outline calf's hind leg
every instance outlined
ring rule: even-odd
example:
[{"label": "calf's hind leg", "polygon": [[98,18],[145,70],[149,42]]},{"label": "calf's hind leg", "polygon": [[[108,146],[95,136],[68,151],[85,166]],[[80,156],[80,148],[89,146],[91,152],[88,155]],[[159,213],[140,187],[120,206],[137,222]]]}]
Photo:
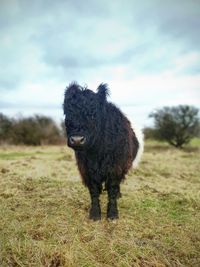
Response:
[{"label": "calf's hind leg", "polygon": [[118,219],[119,215],[118,216],[117,199],[119,197],[120,193],[120,187],[119,183],[110,181],[109,180],[107,184],[108,196],[107,214],[107,219],[112,219],[110,220]]}]

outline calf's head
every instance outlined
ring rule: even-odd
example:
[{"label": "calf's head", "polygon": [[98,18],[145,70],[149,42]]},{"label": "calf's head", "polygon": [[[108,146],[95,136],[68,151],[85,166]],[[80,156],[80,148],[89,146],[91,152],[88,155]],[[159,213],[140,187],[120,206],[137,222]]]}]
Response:
[{"label": "calf's head", "polygon": [[72,83],[66,88],[63,107],[64,111],[65,119],[65,125],[67,136],[68,146],[76,150],[80,150],[92,148],[98,139],[99,140],[101,138],[102,130],[104,119],[104,108],[106,101],[106,97],[108,94],[108,89],[106,84],[100,84],[98,88],[96,93],[86,88],[82,87],[76,83]]}]

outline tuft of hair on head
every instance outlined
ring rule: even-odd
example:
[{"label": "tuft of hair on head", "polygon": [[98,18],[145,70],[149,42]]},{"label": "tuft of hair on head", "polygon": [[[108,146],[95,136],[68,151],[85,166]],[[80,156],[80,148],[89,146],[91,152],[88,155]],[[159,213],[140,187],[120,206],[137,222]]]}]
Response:
[{"label": "tuft of hair on head", "polygon": [[77,93],[79,93],[82,89],[82,87],[75,81],[72,82],[66,87],[64,95],[64,101],[63,106],[64,114],[66,114],[66,110],[67,102],[69,99],[73,99],[76,98]]},{"label": "tuft of hair on head", "polygon": [[76,81],[74,81],[70,83],[66,88],[65,92],[65,96],[68,94],[72,95],[77,92],[83,89],[82,88]]},{"label": "tuft of hair on head", "polygon": [[109,89],[107,84],[106,83],[102,83],[98,86],[97,91],[97,93],[101,100],[104,101],[106,100],[107,96],[109,96]]}]

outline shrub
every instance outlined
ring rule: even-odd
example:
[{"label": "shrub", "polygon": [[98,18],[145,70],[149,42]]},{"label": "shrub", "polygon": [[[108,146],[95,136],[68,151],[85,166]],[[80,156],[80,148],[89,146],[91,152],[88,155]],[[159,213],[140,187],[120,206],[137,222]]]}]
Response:
[{"label": "shrub", "polygon": [[175,107],[166,107],[159,109],[149,115],[154,119],[156,135],[158,139],[166,141],[173,146],[181,148],[185,144],[189,143],[191,139],[197,135],[199,130],[199,119],[198,114],[199,110],[192,106],[184,105],[180,105]]},{"label": "shrub", "polygon": [[0,143],[20,144],[31,145],[54,144],[63,143],[63,135],[60,128],[56,124],[50,117],[39,115],[32,116],[27,118],[10,119],[4,115],[0,114]]}]

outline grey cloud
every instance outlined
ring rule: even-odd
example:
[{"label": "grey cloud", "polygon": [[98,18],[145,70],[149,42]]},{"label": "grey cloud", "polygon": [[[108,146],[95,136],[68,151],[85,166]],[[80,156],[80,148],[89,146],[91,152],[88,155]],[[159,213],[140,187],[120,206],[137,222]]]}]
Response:
[{"label": "grey cloud", "polygon": [[135,71],[141,73],[148,73],[146,72],[153,73],[158,72],[163,70],[171,65],[171,57],[165,53],[164,54],[159,56],[160,57],[156,57],[156,52],[158,48],[157,45],[156,45],[151,42],[147,42],[142,44],[125,50],[119,55],[114,59],[113,63],[124,64],[130,64]]},{"label": "grey cloud", "polygon": [[[135,24],[131,31],[131,24],[126,26],[130,28],[130,35],[125,37],[132,39],[131,32],[134,36],[134,29],[141,31],[140,42],[129,42],[125,48],[114,54],[110,54],[106,53],[106,42],[113,44],[123,38],[117,30],[109,28],[109,25],[104,29],[100,27],[101,31],[96,34],[98,22],[101,25],[101,20],[90,18],[87,20],[84,16],[76,19],[64,29],[62,22],[58,27],[60,31],[59,33],[55,27],[45,34],[42,42],[39,43],[43,46],[43,59],[48,64],[52,64],[52,66],[60,66],[67,70],[70,68],[89,68],[107,66],[111,65],[132,63],[139,71],[149,72],[155,72],[160,71],[168,67],[172,67],[172,59],[190,50],[190,48],[186,48],[188,42],[197,41],[199,37],[197,33],[198,29],[195,25],[198,26],[197,21],[197,16],[193,17],[193,13],[195,8],[194,3],[185,5],[186,11],[181,5],[180,1],[174,4],[170,1],[161,5],[158,1],[151,1],[150,4],[141,5],[131,10],[123,8],[124,13],[120,12],[119,8],[123,5],[118,5],[118,19],[121,19],[121,23],[125,25],[129,22],[130,17],[136,15]],[[156,50],[163,46],[167,46],[169,42],[174,43],[174,49],[170,44],[170,50],[159,58],[156,58]],[[145,40],[150,26],[155,26],[161,35],[153,36],[153,40]],[[116,19],[116,14],[112,13],[112,9],[109,9],[111,19]],[[176,51],[176,45],[180,46],[180,51]],[[124,20],[125,14],[129,18],[128,21]],[[181,7],[180,14],[178,7]],[[187,15],[187,7],[189,11]],[[179,40],[183,40],[182,44]],[[187,21],[192,22],[187,24]]]},{"label": "grey cloud", "polygon": [[[190,0],[162,1],[162,5],[159,0],[156,0],[148,3],[150,3],[140,14],[137,21],[138,26],[140,21],[143,28],[147,28],[150,26],[156,27],[160,35],[169,38],[177,44],[181,45],[185,46],[185,50],[194,49],[200,50],[199,41],[200,43],[200,33],[199,35],[200,21],[199,19],[200,15],[200,2],[195,0]],[[142,12],[144,16],[144,20],[141,19]]]},{"label": "grey cloud", "polygon": [[[185,46],[186,46],[184,50],[186,51],[190,49],[200,50],[200,45],[199,47],[200,41],[200,36],[199,32],[200,26],[200,19],[199,21],[200,13],[199,16],[183,20],[176,18],[171,19],[173,20],[167,21],[161,25],[160,30],[161,31],[165,33],[169,34],[178,42],[182,40],[185,40]],[[199,8],[200,10],[200,5]]]},{"label": "grey cloud", "polygon": [[[119,65],[128,66],[136,72],[143,73],[155,73],[166,69],[173,68],[173,62],[175,58],[193,49],[200,51],[199,19],[200,15],[200,8],[199,1],[192,0],[162,1],[157,0],[140,3],[136,1],[125,1],[119,0],[114,2],[96,1],[91,0],[86,3],[80,0],[56,1],[35,1],[29,2],[25,0],[2,0],[0,22],[2,30],[0,34],[1,40],[10,38],[10,44],[2,46],[1,50],[1,77],[0,88],[13,88],[19,86],[20,82],[30,80],[36,82],[42,82],[49,79],[64,80],[79,77],[85,77],[86,70],[89,78],[94,68],[97,73],[100,69]],[[196,72],[200,67],[195,66],[189,70]],[[158,50],[164,46],[163,52],[158,56]],[[121,43],[118,47],[114,47]]]},{"label": "grey cloud", "polygon": [[36,20],[49,17],[49,16],[53,16],[56,20],[54,21],[55,25],[59,19],[61,14],[65,13],[66,17],[70,14],[74,15],[72,23],[73,22],[85,16],[90,17],[95,17],[100,15],[103,16],[107,14],[107,9],[104,1],[98,1],[88,0],[87,3],[83,1],[79,0],[75,1],[71,0],[63,0],[57,1],[47,0],[43,1],[37,0],[31,2],[31,3],[25,0],[1,0],[0,19],[0,24],[4,26],[4,24],[9,26],[17,22],[17,23],[35,20],[35,24],[37,22]]},{"label": "grey cloud", "polygon": [[15,79],[12,77],[13,78],[9,77],[11,78],[7,77],[0,77],[0,90],[11,90],[17,88],[15,87],[19,85],[19,79]]},{"label": "grey cloud", "polygon": [[[78,58],[76,55],[71,56],[69,55],[70,56],[65,56],[59,59],[58,57],[57,62],[55,60],[54,63],[55,65],[56,63],[61,66],[65,68],[65,69],[72,68],[87,68],[98,67],[98,66],[106,64],[105,60],[101,59],[103,60],[96,58],[91,57],[93,56],[87,55],[84,58],[83,56]],[[47,61],[45,62],[48,62],[48,58]]]}]

